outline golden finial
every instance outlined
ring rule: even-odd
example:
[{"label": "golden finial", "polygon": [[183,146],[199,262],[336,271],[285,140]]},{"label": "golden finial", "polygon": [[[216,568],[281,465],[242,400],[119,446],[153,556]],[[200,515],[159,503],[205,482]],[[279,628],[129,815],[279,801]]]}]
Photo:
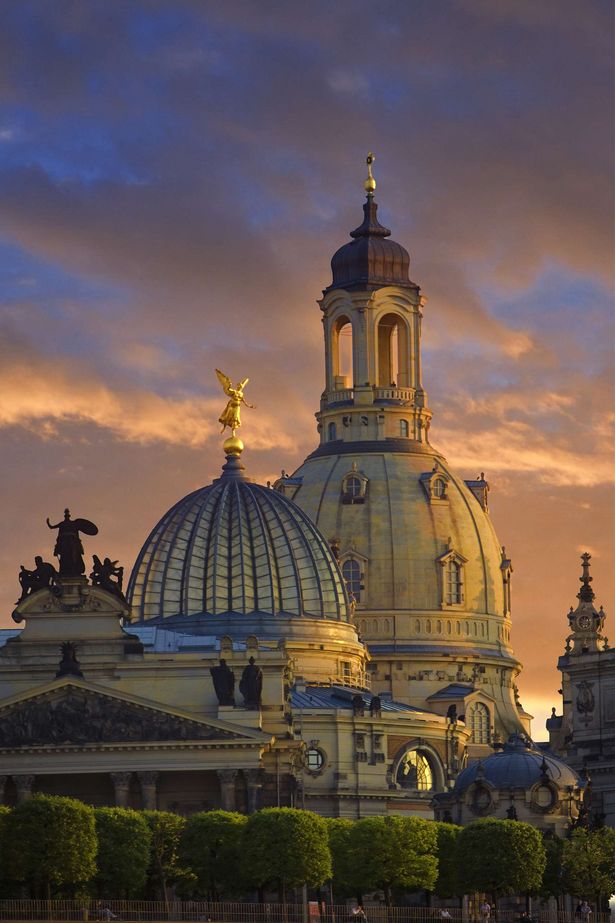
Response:
[{"label": "golden finial", "polygon": [[368,172],[368,176],[364,183],[365,190],[368,196],[373,196],[376,186],[376,182],[372,172],[372,165],[375,160],[375,155],[371,152],[369,152],[366,159]]},{"label": "golden finial", "polygon": [[227,427],[232,431],[232,436],[225,440],[223,447],[226,455],[239,456],[245,447],[242,441],[236,434],[236,430],[241,426],[240,409],[242,403],[253,410],[253,406],[244,399],[243,391],[249,380],[248,378],[240,380],[234,388],[230,378],[216,368],[216,373],[225,394],[230,398],[218,421],[222,424],[222,434]]}]

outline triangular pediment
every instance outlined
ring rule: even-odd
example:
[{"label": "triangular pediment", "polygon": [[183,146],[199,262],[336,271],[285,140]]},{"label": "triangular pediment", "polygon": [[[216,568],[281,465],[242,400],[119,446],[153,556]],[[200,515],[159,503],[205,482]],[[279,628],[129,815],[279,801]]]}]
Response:
[{"label": "triangular pediment", "polygon": [[102,745],[106,744],[137,745],[144,743],[195,743],[262,745],[270,740],[269,736],[259,731],[240,728],[212,719],[202,719],[185,712],[181,713],[133,696],[121,695],[72,677],[56,681],[25,696],[15,696],[0,703],[0,749]]}]

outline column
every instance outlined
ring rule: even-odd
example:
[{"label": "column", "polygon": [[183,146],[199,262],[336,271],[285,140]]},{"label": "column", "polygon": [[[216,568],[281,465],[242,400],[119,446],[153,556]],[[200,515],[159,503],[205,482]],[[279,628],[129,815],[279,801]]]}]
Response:
[{"label": "column", "polygon": [[262,788],[262,773],[260,769],[244,769],[243,773],[246,780],[247,792],[247,801],[248,813],[253,813],[259,809],[260,805],[260,792]]},{"label": "column", "polygon": [[126,807],[128,804],[128,800],[132,773],[128,771],[111,772],[110,775],[114,786],[115,794],[115,804],[119,807]]},{"label": "column", "polygon": [[156,810],[157,806],[157,782],[159,774],[157,771],[144,771],[138,773],[138,778],[141,786],[142,802],[142,809],[147,810]]},{"label": "column", "polygon": [[32,793],[32,787],[35,777],[34,775],[14,775],[13,778],[16,788],[17,794],[17,801],[21,802],[28,799]]},{"label": "column", "polygon": [[233,769],[222,769],[217,771],[217,775],[220,783],[221,799],[222,810],[231,811],[236,811],[236,803],[235,782],[237,774],[237,770]]}]

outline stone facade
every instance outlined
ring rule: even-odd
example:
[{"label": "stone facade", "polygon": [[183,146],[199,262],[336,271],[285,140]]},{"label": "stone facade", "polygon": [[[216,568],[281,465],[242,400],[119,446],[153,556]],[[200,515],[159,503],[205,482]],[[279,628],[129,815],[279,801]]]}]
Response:
[{"label": "stone facade", "polygon": [[558,716],[554,707],[552,716],[547,722],[551,747],[565,759],[568,764],[586,777],[590,794],[587,807],[594,819],[615,827],[615,648],[610,647],[604,632],[606,615],[602,607],[598,610],[594,606],[595,595],[591,585],[589,554],[583,554],[583,570],[577,608],[568,613],[569,630],[564,654],[558,659],[558,668],[562,674],[562,713]]}]

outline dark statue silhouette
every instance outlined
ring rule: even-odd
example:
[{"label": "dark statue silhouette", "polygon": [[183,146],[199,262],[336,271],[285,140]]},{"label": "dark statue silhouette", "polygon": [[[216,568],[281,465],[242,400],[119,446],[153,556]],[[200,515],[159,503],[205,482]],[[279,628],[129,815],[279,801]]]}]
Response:
[{"label": "dark statue silhouette", "polygon": [[261,701],[263,678],[262,670],[255,663],[254,657],[250,657],[248,665],[244,668],[241,680],[239,684],[239,689],[244,699],[245,707],[249,709],[256,709],[260,707]]},{"label": "dark statue silhouette", "polygon": [[88,535],[95,535],[99,532],[97,526],[88,520],[84,519],[71,520],[69,509],[65,509],[63,520],[54,525],[47,517],[46,523],[50,529],[57,529],[58,533],[53,555],[59,558],[59,576],[71,578],[80,577],[85,573],[86,568],[83,556],[84,551],[79,534],[81,532]]},{"label": "dark statue silhouette", "polygon": [[118,561],[111,561],[110,557],[105,557],[102,563],[98,555],[93,555],[94,566],[90,578],[93,585],[99,586],[103,589],[118,596],[123,596],[122,590],[123,586],[123,578],[124,568],[118,565]]},{"label": "dark statue silhouette", "polygon": [[56,569],[52,564],[43,561],[42,557],[39,555],[34,558],[36,567],[32,570],[27,570],[24,565],[20,565],[19,580],[22,590],[21,596],[18,602],[20,602],[33,593],[40,589],[50,587],[57,573]]},{"label": "dark statue silhouette", "polygon": [[59,668],[56,674],[56,678],[64,676],[71,676],[84,677],[81,671],[79,662],[76,656],[77,647],[75,643],[67,641],[62,643],[61,647],[62,659],[59,665]]},{"label": "dark statue silhouette", "polygon": [[209,669],[212,677],[215,692],[220,705],[235,706],[234,696],[235,678],[234,673],[227,665],[225,659],[220,659],[220,664]]}]

